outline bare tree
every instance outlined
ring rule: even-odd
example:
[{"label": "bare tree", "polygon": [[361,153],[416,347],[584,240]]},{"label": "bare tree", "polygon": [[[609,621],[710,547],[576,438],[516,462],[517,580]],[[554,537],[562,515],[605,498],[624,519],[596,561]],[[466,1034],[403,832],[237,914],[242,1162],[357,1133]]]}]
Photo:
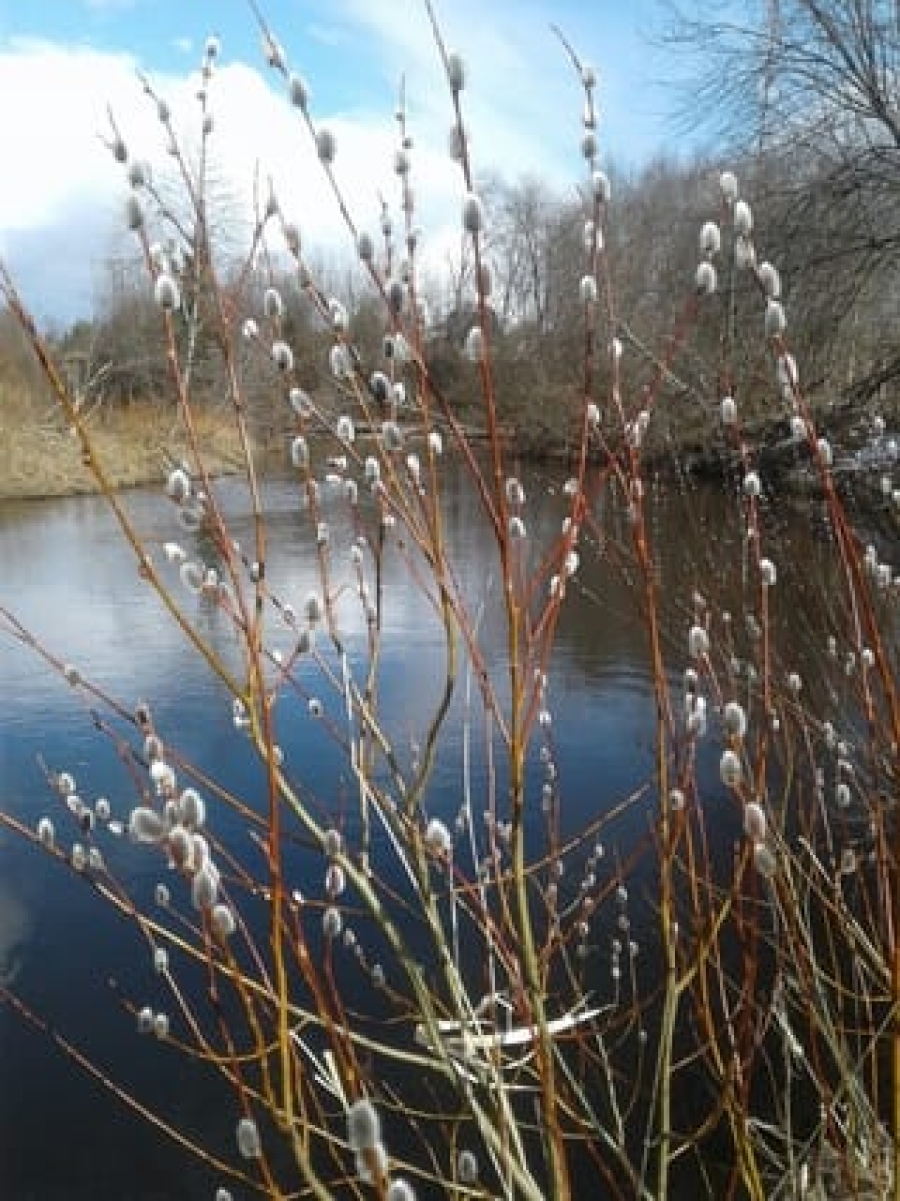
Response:
[{"label": "bare tree", "polygon": [[778,257],[794,307],[801,306],[815,373],[837,372],[851,397],[863,400],[889,382],[900,380],[900,357],[891,315],[896,312],[900,242],[900,12],[894,0],[768,0],[755,6],[743,20],[734,20],[735,6],[706,7],[698,16],[671,5],[667,42],[690,52],[696,68],[691,74],[686,114],[729,135],[732,148],[755,156],[754,191],[768,196],[769,229],[779,231],[769,253]]},{"label": "bare tree", "polygon": [[547,327],[551,273],[548,269],[552,255],[554,226],[562,204],[544,181],[533,177],[527,177],[512,184],[497,178],[488,182],[486,196],[492,215],[491,257],[494,264],[496,306],[502,323],[529,321],[540,332]]}]

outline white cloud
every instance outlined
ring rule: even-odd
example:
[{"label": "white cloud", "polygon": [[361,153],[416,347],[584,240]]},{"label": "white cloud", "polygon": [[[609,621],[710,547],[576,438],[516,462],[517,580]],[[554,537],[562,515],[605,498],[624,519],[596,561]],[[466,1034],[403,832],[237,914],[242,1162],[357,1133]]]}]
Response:
[{"label": "white cloud", "polygon": [[[19,102],[19,120],[0,124],[0,156],[17,185],[0,190],[0,252],[9,259],[27,301],[41,314],[70,320],[102,276],[105,257],[124,248],[123,216],[127,185],[105,142],[110,133],[107,104],[133,156],[150,161],[155,173],[172,170],[162,128],[138,80],[135,61],[129,56],[33,41],[18,43],[0,57],[0,103],[10,112],[19,96],[35,97],[24,109]],[[249,215],[255,177],[273,180],[283,211],[300,225],[306,246],[350,247],[349,239],[301,118],[255,69],[228,63],[217,73],[210,93],[216,128],[211,142],[218,174],[226,180],[225,191],[238,199]],[[395,198],[393,123],[378,114],[335,112],[320,119],[336,135],[338,150],[335,172],[359,226],[377,230],[380,193]],[[421,219],[445,224],[461,185],[443,148],[419,154]],[[153,85],[172,107],[176,129],[197,129],[196,74],[154,79]],[[35,79],[54,80],[44,92],[34,87]]]},{"label": "white cloud", "polygon": [[34,229],[65,218],[69,199],[86,188],[99,193],[111,185],[116,175],[99,135],[110,132],[104,109],[107,97],[113,104],[126,88],[134,90],[134,63],[128,56],[107,56],[85,48],[67,48],[36,41],[17,41],[0,58],[0,86],[4,111],[17,117],[0,124],[0,161],[5,162],[8,185],[0,191],[0,229],[7,232]]},{"label": "white cloud", "polygon": [[[19,40],[0,52],[0,105],[17,120],[0,123],[0,160],[14,185],[0,190],[0,251],[18,272],[24,295],[39,313],[70,319],[85,304],[113,247],[123,246],[122,219],[127,185],[102,140],[109,130],[106,108],[109,103],[132,153],[166,170],[164,133],[137,77],[137,59],[126,53],[107,53],[85,47]],[[379,193],[394,202],[398,194],[392,164],[397,127],[391,118],[399,79],[405,77],[412,134],[416,216],[433,264],[457,241],[461,178],[446,149],[452,111],[429,24],[421,11],[376,0],[334,0],[327,19],[302,31],[307,60],[296,63],[312,84],[314,119],[334,131],[339,145],[335,171],[359,226],[377,230]],[[450,46],[464,46],[471,82],[463,98],[477,168],[498,170],[510,178],[539,172],[560,190],[572,188],[584,169],[579,159],[580,95],[570,64],[548,28],[546,9],[527,2],[513,11],[502,3],[489,19],[482,0],[458,0],[445,31]],[[255,171],[274,180],[283,211],[299,224],[307,246],[348,247],[349,242],[299,114],[274,89],[277,77],[225,59],[210,93],[216,124],[212,142],[219,172],[228,180],[227,191],[249,204]],[[196,71],[152,80],[171,105],[179,129],[197,124]],[[318,79],[313,44],[347,51],[343,72]],[[323,112],[316,91],[337,102]],[[52,257],[39,253],[42,240],[53,249]],[[251,54],[258,55],[250,29]]]}]

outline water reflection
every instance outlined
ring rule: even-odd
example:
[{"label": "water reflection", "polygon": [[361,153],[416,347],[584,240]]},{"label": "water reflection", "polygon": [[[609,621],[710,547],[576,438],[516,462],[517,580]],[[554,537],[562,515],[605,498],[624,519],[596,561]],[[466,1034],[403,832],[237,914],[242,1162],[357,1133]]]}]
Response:
[{"label": "water reflection", "polygon": [[21,963],[21,952],[29,941],[32,930],[31,914],[25,901],[7,881],[0,883],[0,983],[8,986],[13,984],[18,976]]},{"label": "water reflection", "polygon": [[[260,794],[260,769],[233,730],[230,700],[137,575],[134,560],[101,500],[80,499],[0,507],[0,604],[18,613],[38,639],[131,710],[140,698],[152,699],[157,726],[193,763],[246,796]],[[567,599],[550,680],[554,746],[567,825],[578,827],[647,780],[652,760],[653,703],[646,665],[646,627],[636,606],[625,511],[600,492],[592,503],[603,516],[601,540],[582,551],[582,566]],[[78,1079],[72,1067],[6,1009],[0,1007],[0,1042],[5,1066],[0,1091],[0,1177],[4,1199],[211,1196],[211,1182],[170,1150],[158,1154],[158,1137]],[[103,1025],[103,1058],[143,1091],[159,1083],[159,1050],[136,1045],[132,1018],[110,1002],[109,974],[128,995],[147,995],[154,986],[151,968],[92,892],[6,838],[1,845],[0,973],[42,1010],[63,1019],[66,1031],[96,1047],[98,1023]],[[36,655],[7,637],[0,641],[0,770],[6,807],[32,826],[49,801],[39,762],[72,771],[90,796],[107,793],[118,817],[125,818],[134,798],[133,783],[113,741],[99,736],[90,711]],[[715,590],[720,603],[739,616],[756,601],[740,507],[722,490],[686,486],[682,494],[651,494],[651,532],[666,592],[666,642],[674,671],[683,667],[691,596]],[[380,678],[381,701],[390,731],[408,761],[415,757],[440,697],[446,663],[440,624],[395,548],[384,557],[384,657]],[[812,673],[830,624],[828,532],[769,503],[764,516],[784,551],[775,615],[798,663]],[[478,621],[488,671],[502,671],[505,655],[491,532],[462,476],[450,476],[444,513],[457,581]],[[339,809],[351,786],[339,747],[323,742],[322,721],[309,714],[306,697],[320,695],[327,717],[340,727],[342,703],[317,670],[300,663],[297,698],[280,701],[276,717],[290,772],[294,766],[323,808]],[[319,583],[314,532],[299,513],[294,485],[282,479],[266,488],[271,588],[299,611]],[[367,624],[353,584],[348,555],[352,534],[337,495],[326,498],[337,579],[348,583],[336,606],[351,662],[364,662]],[[461,794],[465,688],[459,687],[436,765],[428,811],[453,817]],[[126,501],[136,526],[162,564],[162,544],[179,535],[189,552],[210,562],[210,547],[175,530],[171,512],[155,493],[135,492]],[[178,599],[191,623],[229,663],[238,665],[238,643],[216,609],[179,589]],[[563,498],[536,477],[527,482],[533,546],[554,536],[566,512]],[[174,1064],[162,1090],[188,1127],[202,1121],[203,1086]],[[236,483],[220,492],[234,538],[252,548],[252,529]],[[140,856],[125,846],[120,853],[140,895],[149,897],[156,877]],[[268,634],[272,649],[289,654],[295,635],[275,619]],[[620,830],[622,839],[647,830],[646,812],[638,809]],[[473,783],[486,788],[486,766],[474,738]],[[45,1155],[49,1126],[56,1152]],[[739,627],[736,648],[747,641]]]}]

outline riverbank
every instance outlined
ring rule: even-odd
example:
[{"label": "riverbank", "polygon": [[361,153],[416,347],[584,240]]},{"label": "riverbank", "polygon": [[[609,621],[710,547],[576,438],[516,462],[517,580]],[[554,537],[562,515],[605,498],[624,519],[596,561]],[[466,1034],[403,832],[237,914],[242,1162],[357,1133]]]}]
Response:
[{"label": "riverbank", "polygon": [[[20,416],[18,420],[5,413],[0,424],[0,499],[26,500],[96,493],[96,480],[82,460],[79,439],[52,413],[42,420]],[[191,457],[189,441],[182,423],[173,413],[153,404],[139,405],[88,419],[95,454],[115,489],[152,484],[162,481],[173,461]],[[196,423],[198,440],[202,446],[206,468],[214,475],[230,474],[240,470],[242,458],[237,431],[219,413],[199,412]]]},{"label": "riverbank", "polygon": [[[82,460],[79,439],[63,426],[54,409],[36,418],[34,406],[22,407],[0,404],[0,499],[26,500],[96,493],[96,481]],[[162,480],[174,461],[193,458],[183,423],[170,407],[155,402],[139,402],[124,408],[94,413],[87,418],[94,450],[113,488],[120,489],[154,484]],[[877,435],[872,413],[862,410],[816,414],[835,449],[835,472],[845,491],[848,485],[876,498],[897,500],[883,494],[883,475],[892,473],[898,460],[897,412],[890,412]],[[645,459],[659,472],[678,459],[680,472],[706,479],[734,479],[742,460],[720,424],[711,416],[701,437],[696,421],[679,430],[666,423],[647,440]],[[807,449],[791,435],[787,421],[777,417],[768,421],[756,420],[746,432],[761,470],[783,492],[804,494],[817,489]],[[207,470],[214,476],[232,474],[242,469],[243,453],[234,423],[223,410],[198,408],[194,423]],[[503,435],[512,454],[528,461],[564,461],[574,454],[573,444],[547,424],[537,435],[535,429],[507,426]],[[259,458],[284,462],[285,438],[270,430],[266,437],[257,437],[252,446]],[[467,433],[476,444],[484,438],[484,432],[471,427]]]}]

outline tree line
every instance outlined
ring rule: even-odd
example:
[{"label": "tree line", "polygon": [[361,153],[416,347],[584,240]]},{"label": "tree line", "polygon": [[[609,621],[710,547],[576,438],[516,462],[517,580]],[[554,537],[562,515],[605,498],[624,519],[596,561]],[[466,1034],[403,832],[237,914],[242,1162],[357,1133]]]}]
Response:
[{"label": "tree line", "polygon": [[[700,131],[714,132],[723,150],[657,157],[630,171],[609,166],[611,196],[606,249],[617,306],[600,321],[599,337],[620,339],[627,382],[637,388],[656,370],[677,301],[692,289],[700,222],[717,214],[719,171],[737,168],[745,195],[753,197],[756,252],[779,266],[796,355],[805,365],[807,391],[817,409],[857,411],[874,402],[889,410],[896,404],[900,364],[896,319],[900,302],[900,130],[896,85],[900,74],[896,5],[865,0],[770,0],[754,14],[733,23],[671,9],[666,35],[668,48],[691,54],[686,111],[705,114]],[[564,442],[577,405],[583,358],[583,304],[572,284],[584,259],[586,201],[541,178],[482,178],[499,412],[521,443],[536,450]],[[97,312],[61,336],[59,349],[75,366],[85,386],[109,405],[164,398],[166,384],[159,327],[142,263],[119,260],[110,264]],[[332,387],[326,360],[329,338],[308,292],[342,297],[362,364],[378,367],[383,326],[379,305],[349,250],[346,259],[312,261],[307,280],[280,278],[274,264],[235,267],[234,295],[248,313],[258,311],[263,290],[274,281],[286,297],[285,332],[313,390]],[[466,335],[474,322],[472,265],[463,249],[442,274],[419,282],[426,355],[432,377],[465,415],[478,395],[465,356]],[[728,314],[720,311],[688,356],[665,365],[665,386],[675,402],[667,434],[692,436],[720,401],[719,348]],[[192,329],[197,394],[213,406],[222,389],[215,375],[214,326],[200,321]],[[278,431],[283,399],[263,365],[248,354],[247,385],[263,428]],[[745,413],[773,413],[771,375],[760,360],[757,394],[742,398]],[[742,293],[755,287],[751,273],[737,274],[728,286],[736,322]],[[756,331],[731,330],[756,355]],[[226,200],[220,219],[224,231],[228,223]]]}]

